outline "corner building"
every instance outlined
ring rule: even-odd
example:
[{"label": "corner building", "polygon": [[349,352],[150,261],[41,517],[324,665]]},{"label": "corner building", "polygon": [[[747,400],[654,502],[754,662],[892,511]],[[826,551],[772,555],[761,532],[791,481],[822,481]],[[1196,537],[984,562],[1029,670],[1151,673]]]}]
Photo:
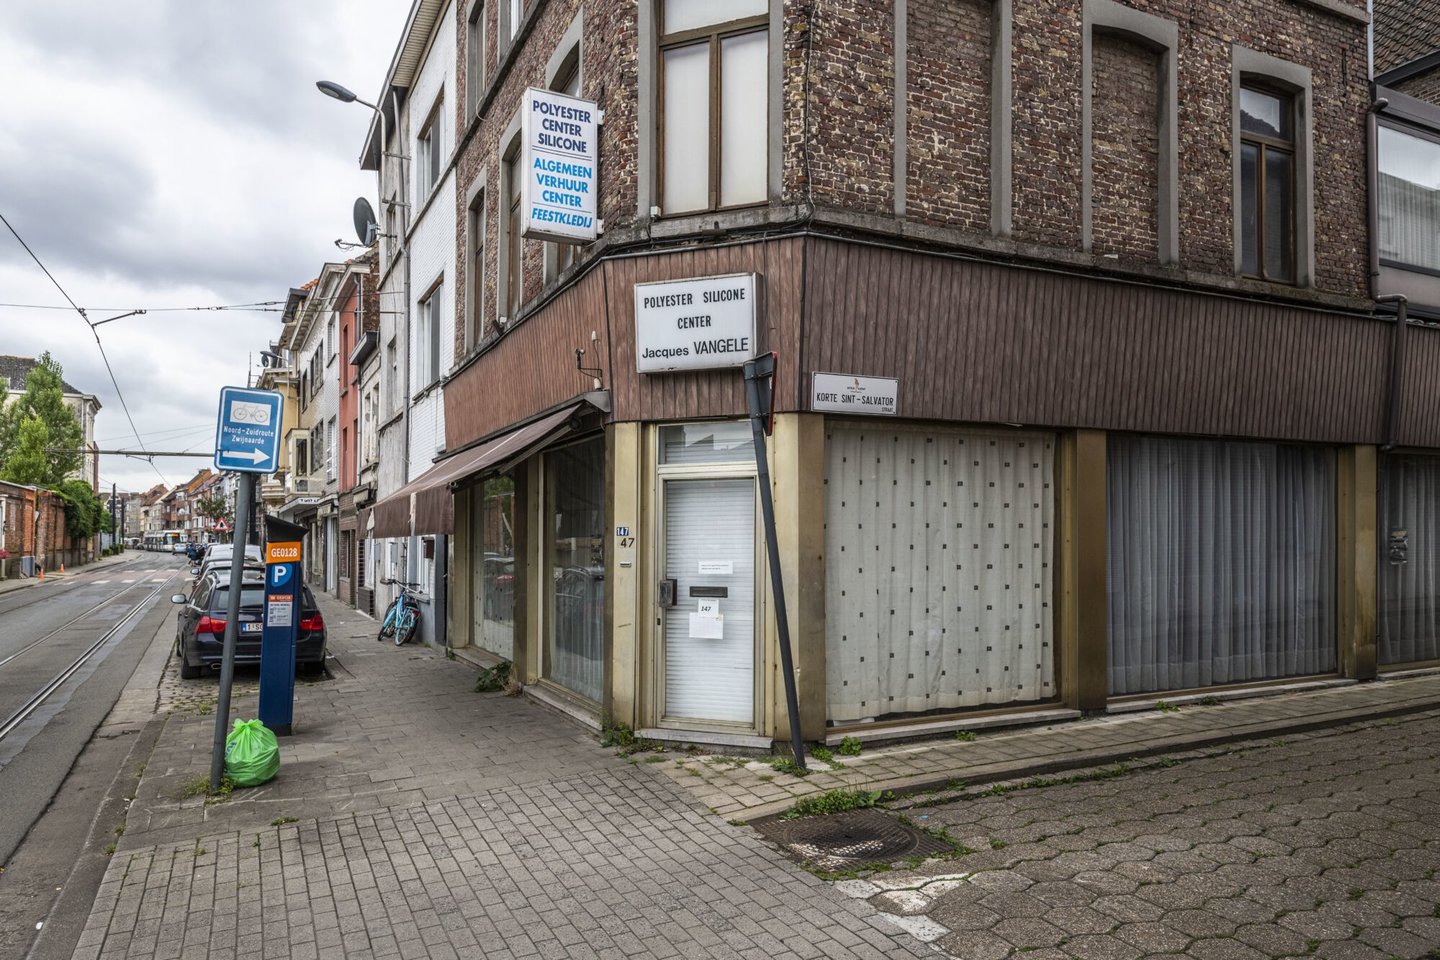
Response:
[{"label": "corner building", "polygon": [[[789,737],[741,370],[639,373],[636,284],[753,274],[757,349],[780,357],[770,463],[805,739],[888,737],[941,729],[977,714],[1051,720],[1120,701],[1302,679],[1353,677],[1440,657],[1434,631],[1398,661],[1376,644],[1376,567],[1385,561],[1376,503],[1382,445],[1433,453],[1440,443],[1440,411],[1424,372],[1440,364],[1440,330],[1411,329],[1400,377],[1388,367],[1397,323],[1375,307],[1368,270],[1366,13],[1343,0],[1252,0],[1230,4],[899,0],[566,1],[451,3],[456,39],[456,249],[454,362],[444,374],[444,450],[399,496],[413,536],[450,535],[449,643],[465,656],[509,659],[528,692],[590,723],[623,722],[653,737],[759,748]],[[526,86],[568,92],[599,104],[599,240],[579,247],[524,239],[520,235],[519,103]],[[894,393],[893,415],[830,413],[814,374]]]}]

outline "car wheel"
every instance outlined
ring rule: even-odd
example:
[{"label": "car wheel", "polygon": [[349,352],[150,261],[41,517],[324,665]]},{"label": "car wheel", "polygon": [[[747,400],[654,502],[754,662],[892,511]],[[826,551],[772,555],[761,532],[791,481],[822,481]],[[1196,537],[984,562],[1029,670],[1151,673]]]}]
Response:
[{"label": "car wheel", "polygon": [[203,669],[201,666],[191,666],[182,656],[180,660],[180,667],[179,671],[181,679],[197,679],[202,675]]}]

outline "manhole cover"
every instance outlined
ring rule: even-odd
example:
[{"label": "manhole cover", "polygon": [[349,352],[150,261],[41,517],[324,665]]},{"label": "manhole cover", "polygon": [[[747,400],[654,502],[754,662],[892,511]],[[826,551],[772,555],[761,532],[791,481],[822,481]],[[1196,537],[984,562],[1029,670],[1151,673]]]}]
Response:
[{"label": "manhole cover", "polygon": [[778,817],[757,820],[752,824],[761,834],[777,843],[802,862],[821,870],[832,871],[889,862],[914,856],[926,856],[949,852],[954,848],[944,840],[914,829],[876,809],[861,809],[840,814],[785,820]]}]

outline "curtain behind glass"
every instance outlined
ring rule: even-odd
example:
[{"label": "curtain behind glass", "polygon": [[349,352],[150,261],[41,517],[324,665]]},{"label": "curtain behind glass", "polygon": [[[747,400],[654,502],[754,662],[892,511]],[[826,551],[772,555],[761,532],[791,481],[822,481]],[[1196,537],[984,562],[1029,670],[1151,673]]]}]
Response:
[{"label": "curtain behind glass", "polygon": [[599,438],[546,453],[545,460],[550,544],[547,552],[551,563],[549,640],[546,677],[593,701],[600,701],[603,689],[604,575],[604,441]]},{"label": "curtain behind glass", "polygon": [[1247,443],[1111,436],[1109,443],[1108,488],[1109,677],[1112,695],[1190,688],[1334,671],[1336,662],[1335,584],[1335,486],[1333,453],[1326,449]]},{"label": "curtain behind glass", "polygon": [[1433,270],[1440,270],[1440,143],[1414,136],[1382,125],[1378,131],[1378,238],[1379,254],[1382,259]]},{"label": "curtain behind glass", "polygon": [[[1382,492],[1379,569],[1379,662],[1388,664],[1440,659],[1440,546],[1440,457],[1386,457],[1382,461],[1381,487]],[[1399,556],[1391,556],[1390,542],[1393,534],[1407,540]]]}]

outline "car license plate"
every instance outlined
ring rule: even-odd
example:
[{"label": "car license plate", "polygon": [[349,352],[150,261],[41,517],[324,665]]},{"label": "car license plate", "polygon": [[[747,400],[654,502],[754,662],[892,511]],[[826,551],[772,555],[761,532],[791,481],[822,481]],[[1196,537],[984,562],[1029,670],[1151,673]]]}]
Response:
[{"label": "car license plate", "polygon": [[241,633],[261,633],[263,629],[263,624],[260,622],[255,622],[251,623],[241,623]]}]

